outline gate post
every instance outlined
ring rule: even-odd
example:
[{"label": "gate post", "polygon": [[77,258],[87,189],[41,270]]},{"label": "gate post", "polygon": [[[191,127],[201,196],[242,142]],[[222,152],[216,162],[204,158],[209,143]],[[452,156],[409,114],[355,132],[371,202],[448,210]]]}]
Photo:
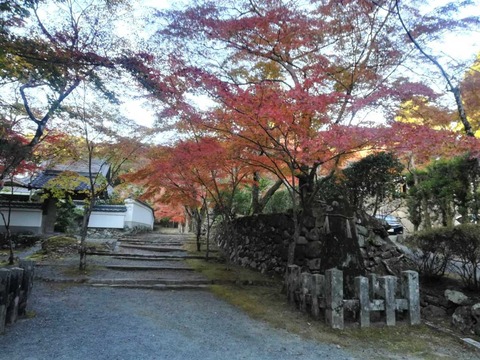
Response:
[{"label": "gate post", "polygon": [[403,295],[407,300],[408,304],[408,308],[407,312],[410,325],[417,325],[421,323],[420,310],[419,278],[417,272],[409,270],[410,271],[402,271],[402,291]]},{"label": "gate post", "polygon": [[343,296],[343,272],[335,268],[325,271],[325,282],[326,304],[325,317],[327,322],[332,328],[337,329],[344,329],[344,319]]}]

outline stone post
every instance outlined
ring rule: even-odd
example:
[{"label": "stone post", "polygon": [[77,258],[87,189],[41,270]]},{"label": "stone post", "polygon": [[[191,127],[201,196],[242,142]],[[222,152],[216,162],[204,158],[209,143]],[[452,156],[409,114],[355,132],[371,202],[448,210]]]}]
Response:
[{"label": "stone post", "polygon": [[10,278],[9,301],[7,308],[6,320],[8,324],[12,324],[16,322],[18,315],[18,309],[20,294],[21,287],[23,279],[23,269],[15,267],[16,268],[10,268],[10,272],[11,274]]},{"label": "stone post", "polygon": [[369,282],[368,278],[361,276],[355,278],[355,286],[356,296],[359,301],[359,320],[361,328],[368,327],[370,326],[370,307],[369,286]]},{"label": "stone post", "polygon": [[319,298],[320,296],[324,297],[325,293],[325,276],[323,275],[318,274],[314,274],[312,280],[312,289],[311,293],[312,299],[312,307],[311,311],[313,316],[315,319],[319,319],[320,315],[320,309]]},{"label": "stone post", "polygon": [[6,315],[8,304],[9,293],[10,283],[10,278],[11,274],[9,269],[0,269],[0,334],[4,334],[5,330],[6,320]]},{"label": "stone post", "polygon": [[343,272],[335,268],[326,271],[325,276],[325,287],[326,301],[325,318],[327,323],[334,329],[343,329],[344,327],[343,291]]},{"label": "stone post", "polygon": [[376,298],[378,290],[378,284],[377,275],[375,274],[370,274],[368,275],[369,283],[369,295],[372,300]]},{"label": "stone post", "polygon": [[406,299],[408,303],[408,308],[407,312],[410,325],[417,325],[421,323],[420,310],[420,305],[419,282],[418,273],[414,271],[402,271],[402,294]]},{"label": "stone post", "polygon": [[18,311],[19,315],[26,315],[26,309],[29,296],[30,296],[33,285],[34,276],[35,262],[30,260],[21,260],[19,266],[24,270],[22,284],[21,288],[22,288],[21,294],[19,302],[19,307]]},{"label": "stone post", "polygon": [[379,278],[379,284],[381,295],[384,300],[384,306],[386,321],[387,326],[395,326],[396,322],[395,314],[396,306],[395,296],[396,284],[396,276],[384,276]]},{"label": "stone post", "polygon": [[296,265],[289,265],[287,269],[287,287],[288,301],[291,303],[295,303],[295,292],[297,291],[300,274],[300,267]]},{"label": "stone post", "polygon": [[300,299],[300,309],[303,313],[307,311],[307,296],[311,287],[311,282],[312,274],[305,272],[301,274],[301,278]]}]

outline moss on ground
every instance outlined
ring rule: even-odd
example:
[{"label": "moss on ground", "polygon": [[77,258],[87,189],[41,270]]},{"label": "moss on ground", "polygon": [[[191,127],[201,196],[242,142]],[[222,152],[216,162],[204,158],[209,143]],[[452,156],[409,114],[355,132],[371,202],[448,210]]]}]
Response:
[{"label": "moss on ground", "polygon": [[62,251],[69,250],[73,250],[77,248],[78,244],[78,240],[75,238],[62,235],[55,236],[45,239],[42,243],[42,250],[46,253]]}]

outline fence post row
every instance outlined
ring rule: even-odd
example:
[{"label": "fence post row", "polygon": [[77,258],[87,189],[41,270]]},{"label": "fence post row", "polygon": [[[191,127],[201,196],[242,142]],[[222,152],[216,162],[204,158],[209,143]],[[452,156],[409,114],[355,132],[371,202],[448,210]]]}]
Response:
[{"label": "fence post row", "polygon": [[[320,309],[324,309],[325,320],[333,329],[344,329],[344,309],[348,308],[358,312],[360,327],[370,327],[370,315],[372,311],[379,311],[385,314],[385,321],[387,326],[394,326],[396,322],[396,311],[406,311],[408,320],[411,325],[420,324],[420,305],[418,273],[414,271],[403,271],[399,288],[398,283],[398,278],[394,276],[385,276],[379,277],[373,273],[366,277],[360,276],[355,278],[355,299],[344,299],[343,286],[343,272],[337,269],[326,270],[325,275],[305,273],[300,273],[300,267],[292,265],[288,267],[287,280],[288,301],[297,304],[302,312],[309,311],[316,320],[320,317]],[[396,297],[400,293],[401,298]]]}]

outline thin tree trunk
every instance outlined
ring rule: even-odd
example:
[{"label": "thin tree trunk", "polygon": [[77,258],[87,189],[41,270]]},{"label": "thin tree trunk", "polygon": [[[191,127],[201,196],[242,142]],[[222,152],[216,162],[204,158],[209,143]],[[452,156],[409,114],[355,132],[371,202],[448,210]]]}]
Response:
[{"label": "thin tree trunk", "polygon": [[206,253],[205,258],[207,262],[209,260],[210,244],[210,229],[211,227],[210,222],[210,218],[208,208],[206,212],[207,225],[206,244]]},{"label": "thin tree trunk", "polygon": [[251,205],[251,210],[252,214],[258,214],[262,212],[262,210],[260,204],[260,191],[259,187],[260,177],[258,173],[259,172],[254,172],[253,175],[253,181],[251,193],[252,198]]},{"label": "thin tree trunk", "polygon": [[86,241],[89,220],[94,206],[94,201],[95,200],[91,199],[89,205],[86,207],[85,212],[83,217],[81,233],[81,239],[79,252],[80,256],[79,269],[81,271],[85,271],[87,266]]}]

